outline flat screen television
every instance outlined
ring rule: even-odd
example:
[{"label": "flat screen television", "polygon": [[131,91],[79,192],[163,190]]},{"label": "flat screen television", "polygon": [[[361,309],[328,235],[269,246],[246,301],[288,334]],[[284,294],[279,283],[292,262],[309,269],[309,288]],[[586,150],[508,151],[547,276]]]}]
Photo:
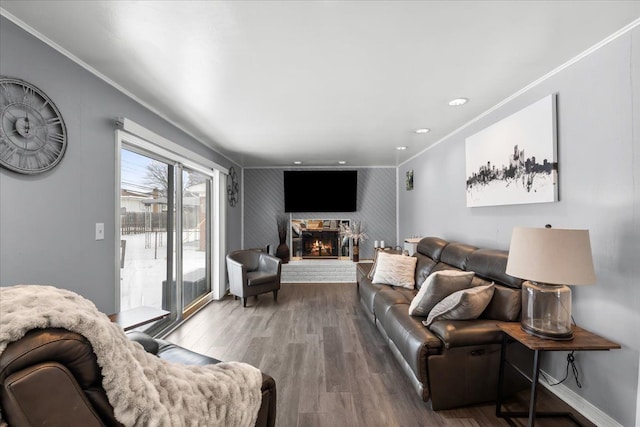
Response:
[{"label": "flat screen television", "polygon": [[307,170],[303,171],[284,171],[284,188],[285,212],[353,212],[357,210],[357,171],[349,170]]}]

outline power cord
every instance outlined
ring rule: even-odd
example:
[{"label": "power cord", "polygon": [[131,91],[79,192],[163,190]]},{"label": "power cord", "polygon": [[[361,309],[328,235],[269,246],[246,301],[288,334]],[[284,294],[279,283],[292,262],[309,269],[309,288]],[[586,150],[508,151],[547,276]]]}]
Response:
[{"label": "power cord", "polygon": [[558,381],[552,384],[549,379],[545,373],[541,371],[540,372],[549,386],[555,386],[560,384],[567,380],[569,376],[569,368],[571,368],[572,373],[575,379],[578,388],[582,388],[579,378],[579,372],[575,363],[574,351],[567,355],[567,363],[565,375],[563,379]]},{"label": "power cord", "polygon": [[[567,364],[566,368],[565,377],[561,380],[560,380],[555,383],[551,383],[547,376],[544,372],[540,372],[549,386],[555,386],[560,384],[564,382],[569,376],[569,368],[571,368],[572,373],[574,377],[578,388],[582,388],[579,378],[579,372],[575,363],[574,351],[573,351],[567,355]],[[572,323],[576,326],[575,318],[574,320],[573,315],[571,315]]]}]

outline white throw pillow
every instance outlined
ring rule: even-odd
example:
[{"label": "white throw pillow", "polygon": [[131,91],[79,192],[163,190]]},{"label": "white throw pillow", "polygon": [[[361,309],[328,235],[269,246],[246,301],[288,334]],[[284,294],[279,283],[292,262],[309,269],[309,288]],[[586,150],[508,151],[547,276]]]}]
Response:
[{"label": "white throw pillow", "polygon": [[469,320],[478,318],[482,313],[492,299],[495,288],[493,283],[488,285],[480,286],[455,292],[447,297],[435,306],[431,311],[426,321],[421,322],[427,327],[437,320],[447,319],[452,320]]},{"label": "white throw pillow", "polygon": [[[402,250],[386,249],[384,250],[380,249],[376,249],[374,252],[374,261],[372,266],[367,276],[369,280],[373,280],[373,279],[377,265],[378,260],[378,256],[380,253],[393,254],[404,254]],[[409,255],[404,255],[407,256]]]},{"label": "white throw pillow", "polygon": [[474,276],[474,272],[461,271],[457,270],[440,270],[429,275],[412,301],[409,308],[409,314],[413,316],[427,317],[432,308],[445,298],[455,292],[464,289],[470,288],[472,280]]},{"label": "white throw pillow", "polygon": [[388,254],[380,251],[377,258],[376,268],[374,274],[372,284],[386,284],[394,286],[399,286],[411,289],[415,288],[415,270],[417,261],[416,257]]}]

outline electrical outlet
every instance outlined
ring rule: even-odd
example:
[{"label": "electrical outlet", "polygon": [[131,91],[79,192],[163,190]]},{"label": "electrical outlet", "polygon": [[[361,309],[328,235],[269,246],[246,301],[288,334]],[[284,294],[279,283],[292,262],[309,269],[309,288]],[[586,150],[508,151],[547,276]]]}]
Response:
[{"label": "electrical outlet", "polygon": [[104,240],[104,223],[96,223],[95,230],[95,240]]}]

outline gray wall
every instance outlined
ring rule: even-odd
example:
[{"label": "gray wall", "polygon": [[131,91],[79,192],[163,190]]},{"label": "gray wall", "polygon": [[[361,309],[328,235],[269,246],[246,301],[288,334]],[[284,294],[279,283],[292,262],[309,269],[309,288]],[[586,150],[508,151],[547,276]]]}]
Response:
[{"label": "gray wall", "polygon": [[[292,218],[309,219],[349,219],[361,222],[369,237],[360,247],[360,259],[372,258],[374,240],[384,240],[387,246],[400,244],[396,234],[396,168],[350,168],[358,171],[357,211],[340,213],[294,213]],[[244,201],[244,248],[261,247],[271,243],[274,252],[278,244],[276,216],[284,213],[283,172],[286,169],[273,168],[269,169],[244,169],[245,184]]]},{"label": "gray wall", "polygon": [[[572,379],[565,383],[574,391],[625,426],[634,425],[638,386],[640,303],[640,141],[640,27],[635,29],[531,89],[399,168],[400,177],[413,168],[415,190],[408,193],[399,182],[399,213],[400,235],[432,235],[485,247],[507,249],[513,226],[542,226],[548,223],[557,228],[585,228],[590,230],[597,280],[596,286],[573,286],[573,314],[578,325],[622,344],[622,351],[576,353],[583,389],[578,389]],[[475,208],[465,207],[465,138],[551,93],[558,93],[559,203]],[[564,377],[566,354],[553,353],[544,355],[544,369],[557,379]]]},{"label": "gray wall", "polygon": [[[231,163],[43,43],[4,18],[0,18],[0,74],[23,79],[39,87],[56,103],[66,123],[68,132],[68,147],[62,162],[50,172],[31,177],[0,169],[0,285],[5,286],[21,283],[48,284],[72,290],[92,300],[100,310],[111,314],[115,307],[115,132],[114,117],[126,117],[207,158],[228,167]],[[228,210],[228,234],[231,246],[239,247],[240,221],[237,208]],[[95,241],[95,225],[98,221],[105,223],[105,241]]]}]

